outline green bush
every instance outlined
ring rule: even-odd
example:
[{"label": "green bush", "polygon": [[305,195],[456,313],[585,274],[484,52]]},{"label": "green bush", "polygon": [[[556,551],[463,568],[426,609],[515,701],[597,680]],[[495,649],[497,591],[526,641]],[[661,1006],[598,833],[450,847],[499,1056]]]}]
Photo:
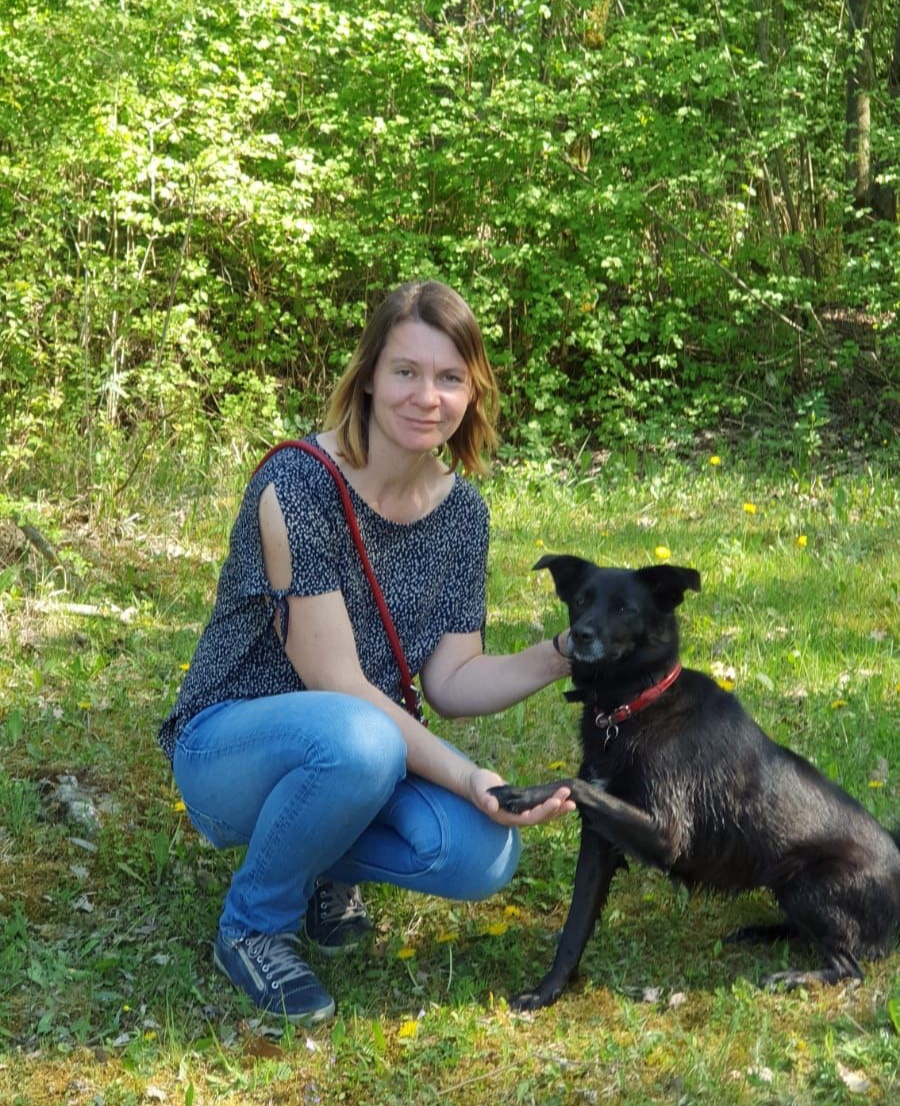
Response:
[{"label": "green bush", "polygon": [[[82,435],[86,475],[96,447],[133,428],[192,447],[239,424],[268,438],[310,426],[372,303],[403,278],[436,276],[457,286],[477,310],[502,377],[506,440],[525,449],[623,441],[637,447],[689,445],[703,428],[793,412],[793,393],[823,390],[841,427],[848,413],[853,434],[880,441],[896,412],[898,349],[890,328],[900,299],[898,226],[853,214],[843,167],[844,89],[839,5],[780,5],[768,15],[756,4],[665,0],[613,10],[609,3],[524,1],[511,7],[350,0],[223,3],[137,0],[119,8],[78,0],[63,6],[7,4],[0,26],[0,346],[4,387],[0,400],[0,466],[10,479],[36,479],[60,435]],[[886,104],[874,98],[873,137],[883,181],[895,180],[900,159]],[[876,52],[887,53],[893,28],[875,26]]]}]

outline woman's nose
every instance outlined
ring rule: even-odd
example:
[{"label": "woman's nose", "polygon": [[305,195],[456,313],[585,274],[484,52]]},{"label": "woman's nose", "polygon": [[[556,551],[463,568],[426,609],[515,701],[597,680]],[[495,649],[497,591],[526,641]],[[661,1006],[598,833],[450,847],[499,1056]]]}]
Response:
[{"label": "woman's nose", "polygon": [[415,391],[415,401],[424,406],[435,406],[439,401],[439,392],[435,380],[426,373],[419,378],[418,385]]}]

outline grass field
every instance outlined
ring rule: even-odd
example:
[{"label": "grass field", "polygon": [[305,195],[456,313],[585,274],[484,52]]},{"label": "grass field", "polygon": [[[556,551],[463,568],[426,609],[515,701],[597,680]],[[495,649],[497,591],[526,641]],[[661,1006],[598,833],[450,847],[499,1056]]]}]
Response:
[{"label": "grass field", "polygon": [[[900,954],[868,967],[865,983],[783,994],[760,991],[758,980],[787,962],[787,949],[724,945],[729,928],[773,913],[765,895],[728,900],[680,894],[661,875],[636,867],[618,877],[603,921],[586,954],[579,983],[555,1007],[527,1017],[512,1014],[503,996],[537,979],[549,962],[569,898],[577,837],[576,818],[526,832],[522,867],[505,893],[481,904],[455,904],[378,887],[365,891],[378,926],[372,948],[312,964],[339,1002],[338,1020],[312,1033],[262,1021],[212,969],[209,944],[235,856],[206,848],[185,819],[154,737],[206,618],[242,478],[253,462],[227,455],[190,480],[160,459],[156,479],[114,494],[102,486],[78,500],[31,492],[0,525],[0,1098],[11,1106],[131,1106],[138,1103],[305,1104],[507,1103],[750,1104],[891,1103],[900,1097]],[[727,681],[773,737],[810,757],[885,823],[900,822],[899,488],[888,462],[858,463],[817,473],[746,464],[726,453],[719,459],[526,465],[503,468],[485,488],[493,520],[488,649],[515,650],[563,626],[548,574],[529,571],[543,551],[577,552],[605,563],[637,566],[665,558],[700,570],[704,588],[681,608],[685,661]],[[576,717],[557,686],[492,719],[435,724],[435,729],[516,782],[577,768]]]}]

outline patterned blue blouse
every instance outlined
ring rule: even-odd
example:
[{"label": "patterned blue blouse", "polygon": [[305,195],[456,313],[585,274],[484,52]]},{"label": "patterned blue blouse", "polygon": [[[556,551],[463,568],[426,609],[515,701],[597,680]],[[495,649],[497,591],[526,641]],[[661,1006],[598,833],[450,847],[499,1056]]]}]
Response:
[{"label": "patterned blue blouse", "polygon": [[[182,728],[195,714],[223,700],[262,697],[305,689],[284,651],[274,628],[275,612],[287,597],[341,592],[348,612],[363,672],[371,683],[397,702],[402,696],[399,671],[346,521],[334,479],[319,461],[299,449],[282,448],[251,477],[230,537],[229,552],[221,571],[212,616],[201,637],[173,708],[159,731],[158,741],[170,760]],[[457,474],[450,493],[428,516],[408,524],[395,523],[374,512],[351,487],[350,494],[365,547],[396,627],[411,673],[417,675],[445,633],[467,633],[483,630],[486,614],[486,579],[489,527],[488,510],[478,490]],[[258,514],[260,495],[270,483],[274,485],[287,527],[292,565],[292,580],[288,589],[273,590],[265,574]]]}]

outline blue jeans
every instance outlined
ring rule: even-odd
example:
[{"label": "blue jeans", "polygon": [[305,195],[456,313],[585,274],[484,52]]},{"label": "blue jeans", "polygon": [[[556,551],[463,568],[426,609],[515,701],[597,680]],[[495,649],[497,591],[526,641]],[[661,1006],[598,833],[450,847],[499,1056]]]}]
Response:
[{"label": "blue jeans", "polygon": [[384,712],[360,699],[339,693],[306,691],[257,699],[227,701],[205,709],[188,723],[177,742],[173,764],[175,778],[193,825],[218,848],[247,845],[245,858],[231,880],[219,925],[225,939],[234,940],[249,932],[276,933],[298,931],[318,876],[350,884],[375,881],[453,899],[481,899],[504,887],[514,873],[521,852],[518,833],[493,822],[468,801],[422,778],[406,775],[406,747],[398,728]]}]

